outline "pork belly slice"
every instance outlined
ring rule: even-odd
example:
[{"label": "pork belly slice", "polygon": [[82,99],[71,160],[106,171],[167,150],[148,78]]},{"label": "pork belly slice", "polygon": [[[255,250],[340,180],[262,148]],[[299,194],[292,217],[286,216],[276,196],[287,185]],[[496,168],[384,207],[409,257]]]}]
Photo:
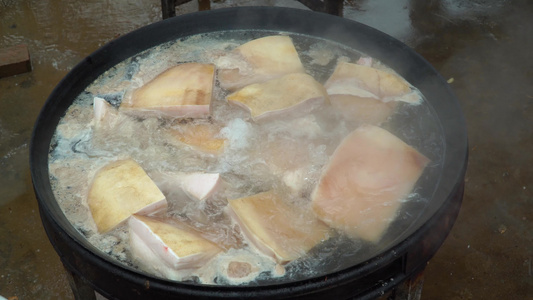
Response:
[{"label": "pork belly slice", "polygon": [[223,250],[215,244],[204,238],[192,229],[183,224],[176,223],[179,221],[173,220],[172,224],[161,220],[143,216],[134,215],[128,221],[131,249],[134,258],[146,269],[168,279],[181,280],[195,270],[205,265],[209,260]]},{"label": "pork belly slice", "polygon": [[159,189],[138,163],[131,159],[126,159],[113,162],[101,168],[97,173],[94,178],[88,194],[88,204],[93,218],[100,233],[104,233],[114,228],[124,221],[133,214],[151,214],[166,208],[167,204],[165,197]]},{"label": "pork belly slice", "polygon": [[374,242],[378,241],[394,218],[400,206],[401,200],[411,193],[415,184],[430,160],[392,134],[385,130],[375,126],[368,125],[360,127],[347,136],[336,149],[324,171],[315,190],[312,195],[312,207],[317,216],[323,221],[332,227],[341,230],[349,236]]},{"label": "pork belly slice", "polygon": [[120,108],[131,114],[146,116],[191,117],[191,118],[202,117],[207,117],[210,113],[210,108],[214,79],[215,68],[213,64],[190,63],[184,63],[164,71],[152,80],[130,94],[126,98],[130,98],[126,101],[123,101]]},{"label": "pork belly slice", "polygon": [[221,127],[211,124],[204,123],[206,124],[183,124],[171,129],[169,133],[170,137],[169,142],[176,144],[175,142],[182,144],[185,144],[199,151],[210,154],[219,154],[224,150],[225,139],[219,137]]},{"label": "pork belly slice", "polygon": [[218,77],[221,87],[232,91],[254,83],[262,82],[291,73],[306,73],[291,38],[287,36],[268,36],[262,38],[256,39],[246,43],[238,47],[228,55],[218,60],[217,68],[219,68]]},{"label": "pork belly slice", "polygon": [[184,191],[190,198],[198,200],[204,200],[209,197],[221,187],[221,179],[219,173],[185,172],[153,172],[151,177],[163,193],[171,193],[179,189]]},{"label": "pork belly slice", "polygon": [[369,97],[362,97],[351,95],[329,95],[329,99],[332,106],[336,108],[341,114],[345,120],[351,123],[362,124],[379,125],[388,119],[393,113],[396,106],[396,101],[385,102]]},{"label": "pork belly slice", "polygon": [[301,73],[294,73],[262,83],[254,84],[245,87],[238,91],[227,96],[228,101],[249,110],[254,121],[264,120],[274,118],[278,116],[288,116],[293,117],[305,115],[322,104],[328,101],[328,97],[326,91],[322,85],[309,75]]},{"label": "pork belly slice", "polygon": [[385,102],[394,100],[407,102],[413,104],[419,103],[421,99],[417,93],[412,91],[410,85],[402,78],[394,73],[364,65],[344,62],[340,61],[337,65],[333,73],[324,85],[326,87],[328,95],[350,95],[365,98],[372,98],[381,100]]},{"label": "pork belly slice", "polygon": [[319,243],[328,238],[328,232],[329,228],[316,219],[310,209],[289,204],[272,190],[247,197],[229,200],[229,213],[240,226],[244,235],[253,246],[266,255],[272,257],[279,263],[286,263],[302,256]]}]

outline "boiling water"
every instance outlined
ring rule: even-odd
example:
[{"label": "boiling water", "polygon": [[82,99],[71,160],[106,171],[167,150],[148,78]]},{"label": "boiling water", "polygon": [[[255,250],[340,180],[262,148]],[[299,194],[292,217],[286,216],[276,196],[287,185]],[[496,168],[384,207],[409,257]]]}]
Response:
[{"label": "boiling water", "polygon": [[[228,200],[274,189],[281,191],[295,204],[309,205],[310,195],[320,176],[320,172],[343,137],[360,125],[356,122],[347,122],[334,110],[323,107],[302,118],[287,120],[280,119],[259,124],[250,121],[245,111],[224,101],[227,91],[215,86],[212,115],[209,120],[175,120],[133,117],[120,114],[113,120],[96,129],[93,118],[93,100],[95,96],[103,98],[117,108],[133,89],[137,89],[169,67],[185,62],[217,63],[220,56],[241,44],[255,38],[280,33],[247,31],[216,33],[199,35],[161,45],[127,59],[103,74],[76,99],[58,125],[50,150],[50,176],[55,197],[72,225],[100,250],[128,266],[138,268],[137,263],[130,257],[127,225],[123,225],[106,234],[98,234],[87,204],[88,189],[94,175],[103,166],[118,159],[133,158],[150,174],[167,171],[220,173],[225,183],[223,191],[204,202],[186,202],[180,193],[166,194],[169,208],[165,215],[185,222],[199,229],[205,236],[226,248],[226,252],[213,260],[211,265],[186,278],[209,284],[260,284],[307,278],[342,269],[368,259],[387,248],[417,220],[431,197],[440,173],[444,150],[442,132],[430,106],[424,101],[418,105],[399,103],[394,114],[382,126],[413,146],[432,161],[425,171],[413,193],[406,199],[399,200],[405,203],[379,244],[350,239],[335,233],[305,256],[286,265],[284,271],[272,261],[248,248],[237,227],[223,212]],[[364,54],[334,43],[300,35],[291,35],[306,69],[321,84],[329,77],[338,61],[355,61]],[[223,153],[219,155],[204,154],[169,140],[168,130],[196,122],[216,123],[222,127],[219,136],[227,140]],[[250,276],[237,280],[226,277],[216,270],[236,256],[252,262],[255,269]],[[282,170],[288,163],[294,165],[294,172],[287,174]],[[287,176],[297,181],[296,186],[287,185]]]}]

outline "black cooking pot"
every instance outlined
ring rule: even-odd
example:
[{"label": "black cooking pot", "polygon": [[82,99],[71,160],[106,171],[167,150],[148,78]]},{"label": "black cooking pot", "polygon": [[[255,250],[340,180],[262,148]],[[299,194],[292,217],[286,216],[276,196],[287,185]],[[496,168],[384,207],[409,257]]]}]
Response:
[{"label": "black cooking pot", "polygon": [[[50,240],[66,268],[82,286],[86,285],[109,299],[209,299],[217,298],[262,299],[282,298],[319,299],[375,298],[424,269],[427,262],[435,253],[449,233],[458,213],[463,194],[463,183],[467,160],[467,140],[465,123],[457,100],[447,84],[429,63],[407,46],[385,34],[359,23],[325,14],[293,9],[269,7],[243,7],[200,12],[168,19],[142,28],[111,42],[86,58],[71,71],[54,90],[48,99],[35,125],[32,139],[30,159],[33,184],[44,227]],[[271,31],[305,35],[334,42],[373,56],[396,71],[424,94],[442,131],[443,149],[437,183],[431,191],[431,200],[419,213],[419,217],[403,232],[392,239],[371,257],[354,265],[348,265],[331,273],[301,280],[252,286],[216,286],[168,281],[144,273],[116,262],[93,246],[69,223],[55,199],[49,179],[48,156],[52,137],[60,119],[77,96],[102,73],[124,60],[156,45],[198,34],[232,30]]]}]

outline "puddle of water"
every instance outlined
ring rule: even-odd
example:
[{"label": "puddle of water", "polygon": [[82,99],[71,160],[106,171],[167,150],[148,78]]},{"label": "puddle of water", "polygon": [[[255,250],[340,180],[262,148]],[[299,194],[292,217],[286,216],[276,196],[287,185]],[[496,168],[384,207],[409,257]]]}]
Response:
[{"label": "puddle of water", "polygon": [[2,173],[0,177],[0,294],[6,298],[15,297],[19,299],[73,299],[60,259],[51,246],[42,227],[36,200],[33,193],[29,171],[29,144],[34,123],[42,106],[53,89],[72,67],[89,54],[114,38],[161,19],[160,1],[93,0],[83,1],[66,0],[34,1],[0,0],[0,48],[26,43],[29,50],[33,68],[32,72],[0,79],[0,169]]},{"label": "puddle of water", "polygon": [[458,17],[466,15],[486,13],[494,12],[504,6],[507,0],[442,0],[442,6],[450,16],[454,17]]},{"label": "puddle of water", "polygon": [[349,5],[344,7],[344,17],[354,20],[379,30],[397,39],[404,41],[409,38],[411,31],[409,12],[409,0],[398,0],[394,1],[384,0],[372,0],[370,1],[356,1],[357,5]]}]

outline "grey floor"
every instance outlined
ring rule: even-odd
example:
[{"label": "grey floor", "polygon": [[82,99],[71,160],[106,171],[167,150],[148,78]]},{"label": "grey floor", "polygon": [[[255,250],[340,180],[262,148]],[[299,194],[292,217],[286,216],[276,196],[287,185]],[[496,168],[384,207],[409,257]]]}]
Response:
[{"label": "grey floor", "polygon": [[[422,299],[533,299],[533,56],[533,1],[525,0],[394,0],[346,0],[344,16],[372,26],[401,40],[423,56],[448,80],[459,99],[467,121],[470,157],[466,179],[466,190],[460,214],[450,235],[426,269]],[[40,109],[51,91],[76,63],[109,41],[133,30],[161,19],[160,1],[92,0],[83,1],[65,0],[34,1],[1,0],[0,5],[0,48],[23,43],[29,46],[34,70],[30,73],[0,79],[0,295],[10,299],[73,299],[64,271],[43,230],[31,184],[28,159],[31,131]],[[233,5],[281,5],[305,8],[298,3],[291,1],[212,1],[212,9]],[[194,1],[177,10],[179,14],[197,9]]]}]

